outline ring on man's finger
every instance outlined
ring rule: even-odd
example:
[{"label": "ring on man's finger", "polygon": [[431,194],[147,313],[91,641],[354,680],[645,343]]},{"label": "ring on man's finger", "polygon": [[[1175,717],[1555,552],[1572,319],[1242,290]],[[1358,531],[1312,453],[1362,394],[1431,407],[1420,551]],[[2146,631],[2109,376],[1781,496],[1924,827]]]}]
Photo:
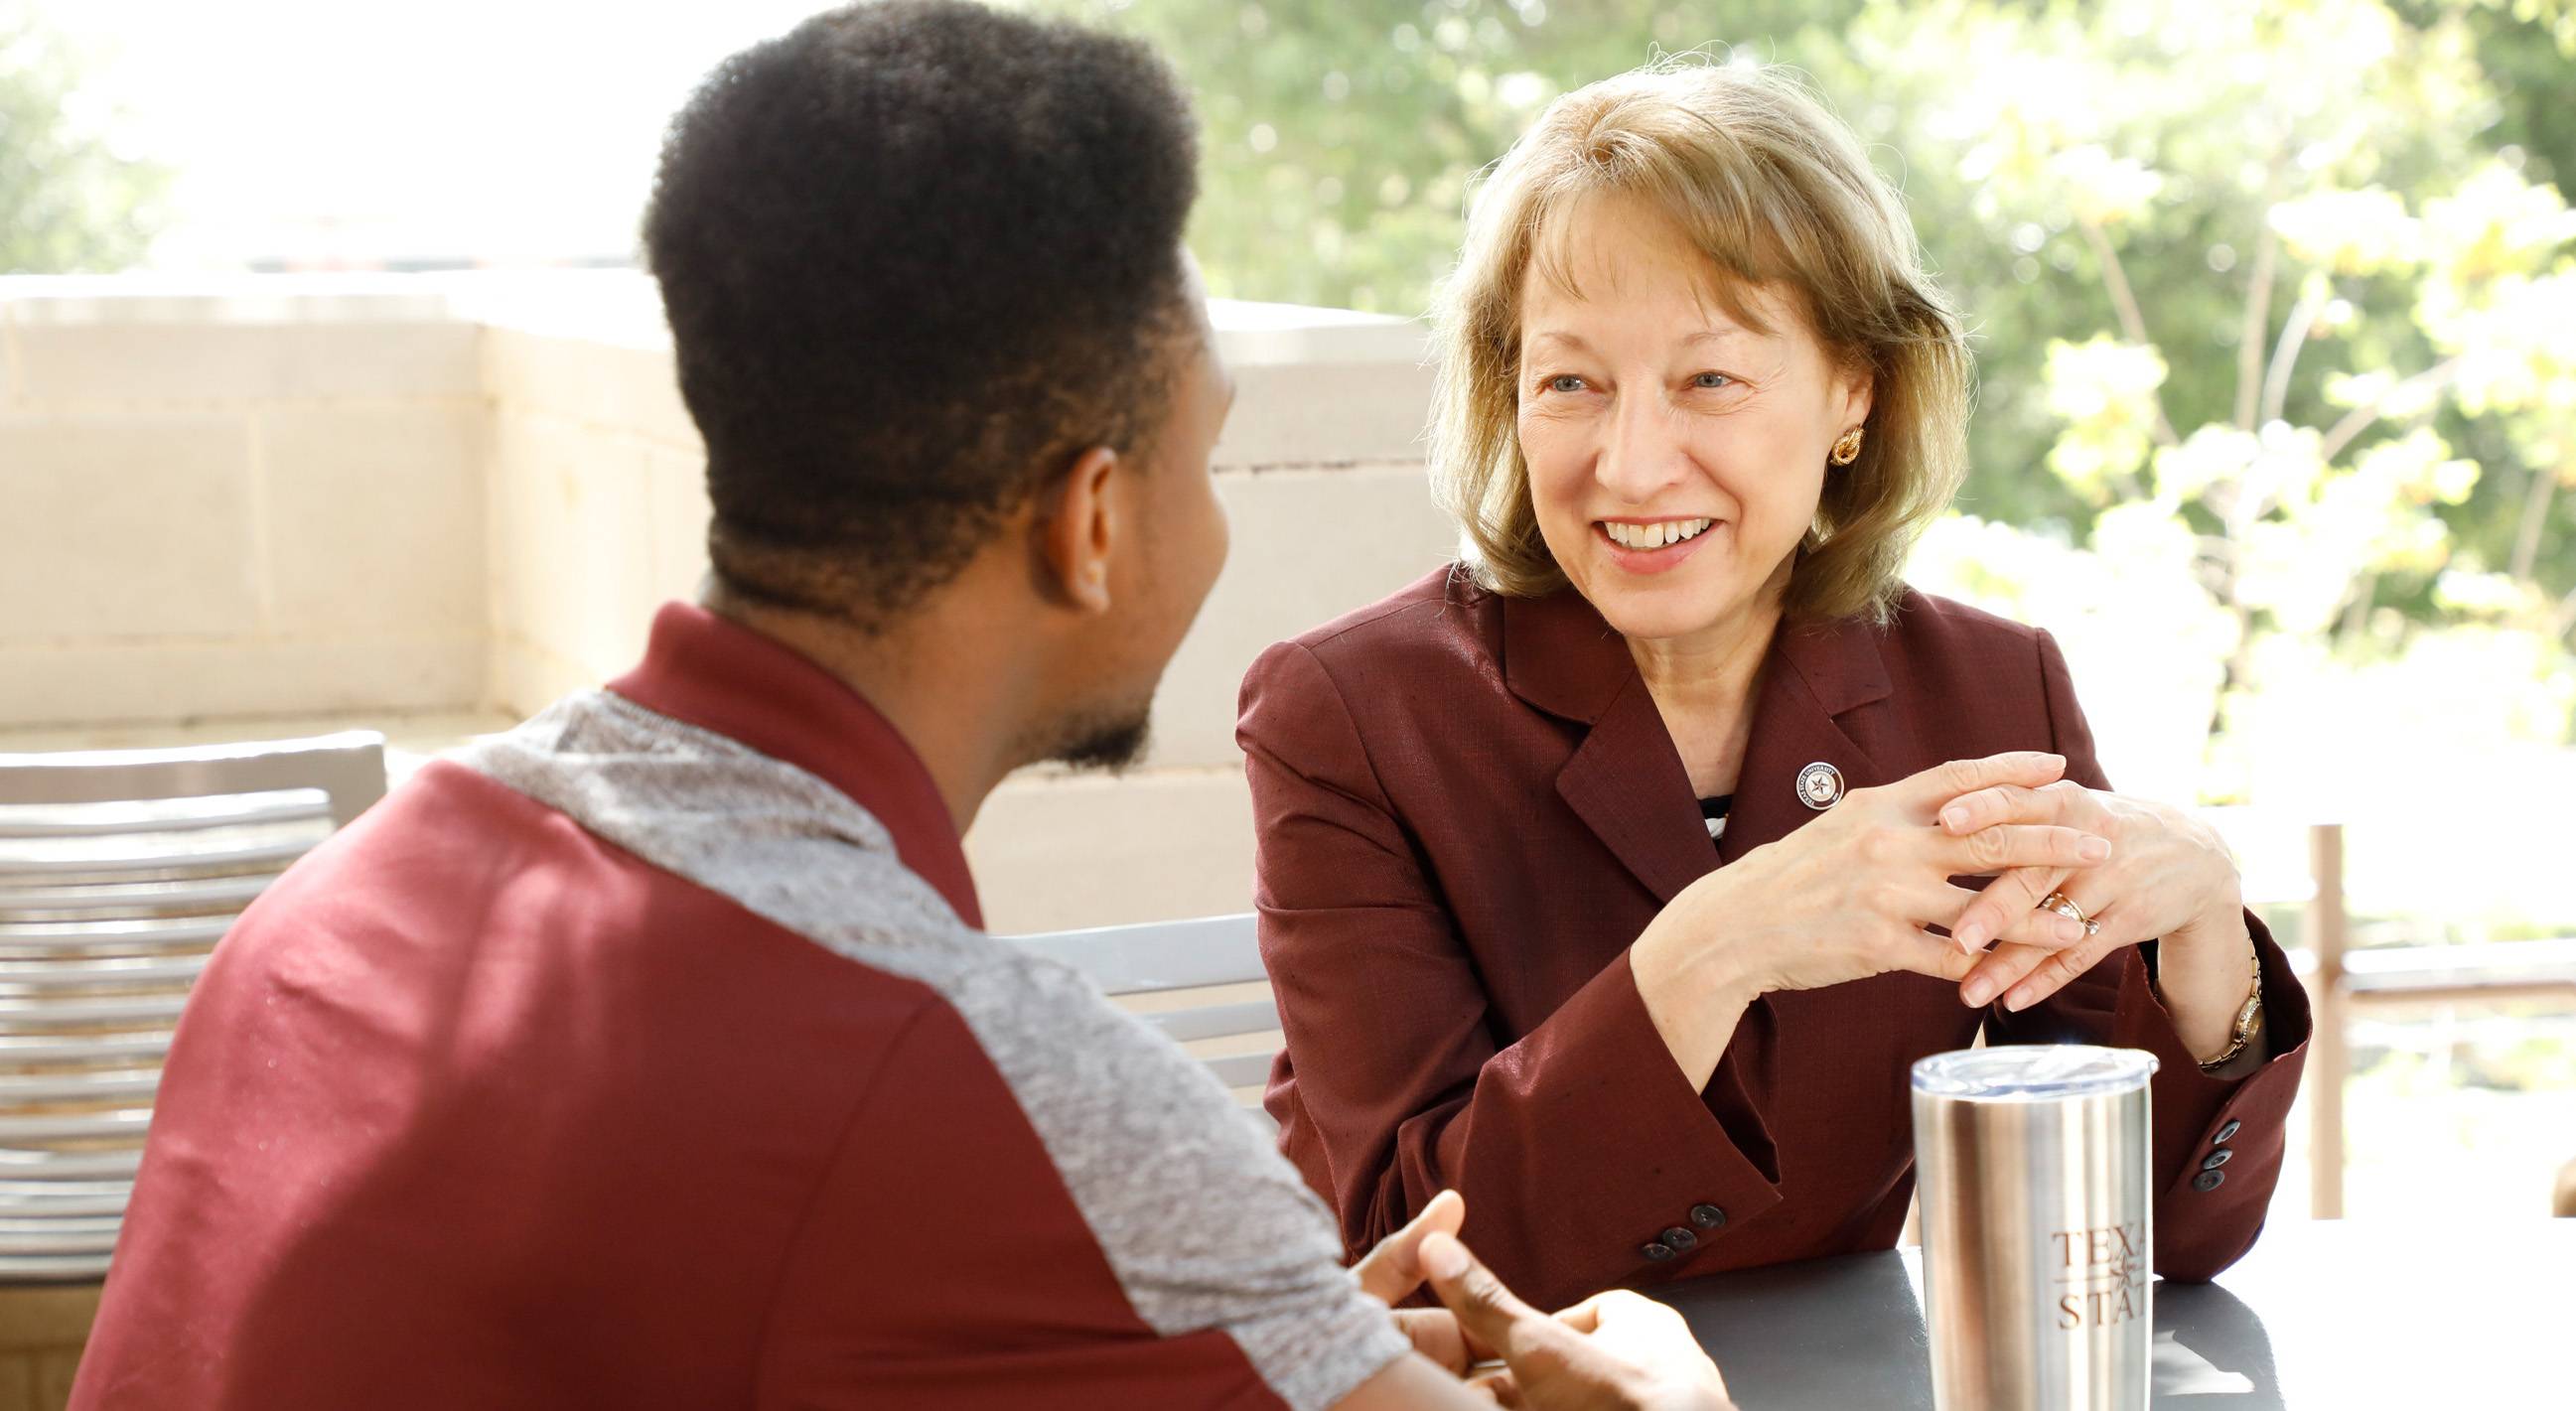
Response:
[{"label": "ring on man's finger", "polygon": [[2080,908],[2060,890],[2053,891],[2040,902],[2041,907],[2073,921],[2082,927],[2087,938],[2098,935],[2101,928],[2099,922],[2088,917]]}]

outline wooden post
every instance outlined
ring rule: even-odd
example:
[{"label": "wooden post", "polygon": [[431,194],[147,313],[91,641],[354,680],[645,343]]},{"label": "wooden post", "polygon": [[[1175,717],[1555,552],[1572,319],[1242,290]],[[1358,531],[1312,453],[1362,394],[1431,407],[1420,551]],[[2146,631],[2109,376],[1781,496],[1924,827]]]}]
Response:
[{"label": "wooden post", "polygon": [[2346,1028],[2347,1007],[2344,961],[2347,939],[2342,825],[2325,822],[2311,827],[2311,859],[2314,890],[2308,913],[2309,940],[2316,959],[2310,995],[2314,1029],[2306,1075],[2311,1132],[2312,1217],[2337,1220],[2343,1216],[2345,1148],[2344,1141],[2344,1100],[2349,1061]]}]

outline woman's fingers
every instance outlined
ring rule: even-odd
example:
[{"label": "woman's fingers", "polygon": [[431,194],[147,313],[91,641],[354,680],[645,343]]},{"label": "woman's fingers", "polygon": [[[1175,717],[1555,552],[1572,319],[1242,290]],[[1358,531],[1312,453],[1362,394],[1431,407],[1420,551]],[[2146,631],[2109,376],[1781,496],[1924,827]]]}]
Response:
[{"label": "woman's fingers", "polygon": [[1997,785],[1965,793],[1941,806],[1936,822],[1949,833],[1962,836],[1994,825],[2010,823],[2047,823],[2088,828],[2097,821],[2100,810],[2092,805],[2092,792],[2068,779],[2039,786]]},{"label": "woman's fingers", "polygon": [[2048,954],[2027,974],[2002,992],[2001,1002],[2008,1012],[2016,1012],[2041,1002],[2081,976],[2123,942],[2113,940],[2108,928],[2083,946]]},{"label": "woman's fingers", "polygon": [[[1989,938],[1986,949],[1990,951],[2008,943],[2046,950],[2058,950],[2082,943],[2089,934],[2082,925],[2058,912],[2035,906],[2017,912],[2005,923],[2000,933]],[[1954,946],[1959,922],[1984,893],[1980,891],[1944,883],[1939,901],[1947,910],[1931,918],[1952,932]]]},{"label": "woman's fingers", "polygon": [[1963,836],[2003,823],[2054,823],[2066,821],[2058,816],[2060,795],[2014,785],[1999,785],[1962,795],[1941,807],[1936,822],[1953,836]]},{"label": "woman's fingers", "polygon": [[2062,755],[2036,752],[2014,752],[1977,759],[1955,760],[1927,769],[1887,787],[1890,793],[1909,807],[1916,822],[1929,818],[1947,802],[1978,790],[2000,786],[2041,787],[2062,779],[2067,762]]},{"label": "woman's fingers", "polygon": [[1889,968],[1901,969],[1956,983],[1963,982],[1980,958],[1963,952],[1951,944],[1922,930],[1908,928],[1890,938],[1888,951],[1884,959],[1894,962]]},{"label": "woman's fingers", "polygon": [[[2018,919],[2036,910],[2045,899],[2063,885],[2073,869],[2045,865],[2013,868],[1998,874],[1980,894],[1964,908],[1951,928],[1953,939],[1964,951],[1974,952],[2007,935]],[[2031,939],[2026,933],[2014,939]]]},{"label": "woman's fingers", "polygon": [[1960,987],[1963,1004],[1973,1008],[1983,1007],[2025,979],[2045,961],[2057,953],[2054,949],[2007,943],[1997,945],[1977,962]]},{"label": "woman's fingers", "polygon": [[2057,825],[1998,824],[1961,837],[1940,836],[1939,862],[1954,875],[1995,875],[2017,868],[2047,867],[2068,870],[2095,866],[2109,859],[2112,849],[2107,838],[2079,829]]}]

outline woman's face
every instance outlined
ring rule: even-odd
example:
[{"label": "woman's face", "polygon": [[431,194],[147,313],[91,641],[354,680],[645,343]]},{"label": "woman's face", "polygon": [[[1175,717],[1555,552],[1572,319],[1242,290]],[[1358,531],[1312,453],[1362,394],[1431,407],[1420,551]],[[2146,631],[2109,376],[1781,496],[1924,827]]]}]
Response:
[{"label": "woman's face", "polygon": [[1547,237],[1561,240],[1573,293],[1532,265],[1522,289],[1518,427],[1541,537],[1576,589],[1632,641],[1689,639],[1729,625],[1784,586],[1790,558],[1814,519],[1833,441],[1865,420],[1870,403],[1867,377],[1837,367],[1793,299],[1773,287],[1747,288],[1742,298],[1772,329],[1764,334],[1740,325],[1707,297],[1708,262],[1660,212],[1626,197],[1600,197],[1568,209]]}]

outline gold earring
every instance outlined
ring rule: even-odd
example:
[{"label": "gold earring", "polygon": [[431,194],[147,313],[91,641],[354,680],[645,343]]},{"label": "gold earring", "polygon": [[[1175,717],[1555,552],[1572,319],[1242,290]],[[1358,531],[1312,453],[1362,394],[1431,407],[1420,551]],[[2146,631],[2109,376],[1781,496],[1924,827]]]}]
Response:
[{"label": "gold earring", "polygon": [[1836,466],[1848,466],[1856,460],[1860,452],[1864,433],[1861,428],[1855,427],[1848,430],[1833,444],[1830,454],[1831,463]]}]

